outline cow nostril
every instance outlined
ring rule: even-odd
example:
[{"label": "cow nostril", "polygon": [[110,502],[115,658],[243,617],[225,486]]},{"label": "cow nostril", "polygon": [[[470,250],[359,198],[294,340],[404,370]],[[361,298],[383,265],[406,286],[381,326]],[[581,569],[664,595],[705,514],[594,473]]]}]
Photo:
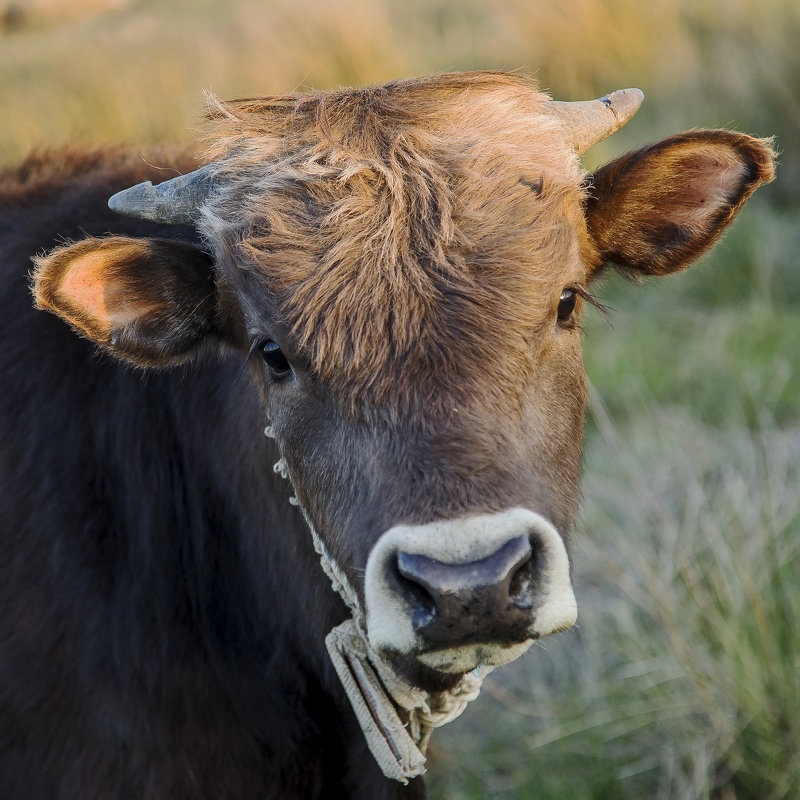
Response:
[{"label": "cow nostril", "polygon": [[533,586],[532,573],[529,560],[516,571],[511,580],[509,586],[509,597],[515,607],[526,610],[533,608]]},{"label": "cow nostril", "polygon": [[432,624],[454,638],[454,631],[460,631],[460,636],[469,638],[479,628],[486,628],[486,619],[493,618],[496,622],[519,623],[516,613],[530,611],[535,605],[538,574],[536,553],[527,535],[520,535],[510,539],[495,551],[480,559],[458,563],[444,562],[419,553],[397,552],[391,568],[396,585],[409,607],[413,627],[417,630],[427,629],[427,635],[432,635]]},{"label": "cow nostril", "polygon": [[509,583],[509,597],[514,606],[523,610],[530,610],[535,604],[536,587],[538,582],[539,562],[537,549],[532,549],[529,556],[514,572]]},{"label": "cow nostril", "polygon": [[393,570],[394,578],[399,585],[406,600],[412,609],[412,625],[417,629],[423,627],[432,621],[436,613],[436,606],[434,598],[422,582],[404,563],[403,557],[408,554],[399,553]]}]

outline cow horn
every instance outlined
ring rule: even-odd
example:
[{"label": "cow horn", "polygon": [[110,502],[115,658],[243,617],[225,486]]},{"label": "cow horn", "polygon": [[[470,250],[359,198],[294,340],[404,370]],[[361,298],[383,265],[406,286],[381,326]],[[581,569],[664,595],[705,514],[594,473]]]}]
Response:
[{"label": "cow horn", "polygon": [[596,100],[576,102],[564,102],[552,101],[545,104],[542,109],[546,113],[556,117],[562,121],[571,135],[573,148],[579,155],[620,129],[635,115],[644,98],[643,92],[635,87],[615,91]]},{"label": "cow horn", "polygon": [[117,193],[108,200],[108,206],[115,212],[130,217],[163,223],[192,225],[196,223],[199,209],[213,188],[213,176],[212,165],[206,165],[190,173],[163,182],[155,186],[149,181],[141,183]]}]

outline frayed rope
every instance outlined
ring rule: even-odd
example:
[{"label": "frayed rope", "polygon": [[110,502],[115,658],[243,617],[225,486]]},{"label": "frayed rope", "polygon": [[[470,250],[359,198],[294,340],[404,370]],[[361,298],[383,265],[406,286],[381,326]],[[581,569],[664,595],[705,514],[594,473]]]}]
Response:
[{"label": "frayed rope", "polygon": [[[430,693],[416,687],[397,674],[388,662],[373,651],[366,636],[366,622],[355,591],[317,533],[304,507],[293,495],[288,502],[300,508],[311,533],[314,548],[319,556],[322,569],[352,614],[352,618],[333,629],[325,639],[330,657],[363,732],[370,751],[386,777],[407,784],[409,780],[425,773],[426,751],[433,730],[457,718],[479,694],[483,678],[490,668],[484,668],[483,676],[476,670],[464,676],[450,691]],[[282,456],[274,465],[274,472],[294,485],[285,460]],[[276,438],[271,424],[264,429],[265,436]],[[403,723],[398,713],[398,708],[405,712],[409,721]]]}]

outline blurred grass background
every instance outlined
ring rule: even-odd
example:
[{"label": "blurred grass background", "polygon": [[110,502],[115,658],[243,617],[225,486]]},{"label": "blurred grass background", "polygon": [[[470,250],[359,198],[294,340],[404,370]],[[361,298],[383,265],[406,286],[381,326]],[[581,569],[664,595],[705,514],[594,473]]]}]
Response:
[{"label": "blurred grass background", "polygon": [[640,285],[612,278],[594,291],[614,309],[611,325],[589,309],[584,347],[593,393],[587,419],[585,502],[572,547],[580,616],[577,629],[545,641],[524,659],[488,677],[482,697],[459,720],[436,734],[429,783],[433,798],[800,798],[800,565],[800,239],[800,7],[796,0],[502,0],[50,0],[0,0],[0,165],[11,163],[33,148],[80,142],[127,141],[141,145],[192,138],[202,129],[202,90],[230,97],[378,82],[402,75],[475,68],[523,69],[560,99],[583,99],[628,86],[642,87],[648,99],[632,123],[585,156],[588,169],[628,149],[687,128],[723,126],[776,137],[781,156],[777,182],[757,194],[723,242],[690,273]]}]

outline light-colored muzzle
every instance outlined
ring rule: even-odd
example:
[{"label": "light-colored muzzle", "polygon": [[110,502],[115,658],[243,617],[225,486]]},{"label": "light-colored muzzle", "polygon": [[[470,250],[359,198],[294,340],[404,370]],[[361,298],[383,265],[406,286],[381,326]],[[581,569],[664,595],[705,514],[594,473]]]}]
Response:
[{"label": "light-colored muzzle", "polygon": [[525,652],[535,639],[573,626],[578,612],[571,584],[568,557],[563,540],[553,525],[540,515],[526,509],[516,508],[498,513],[478,515],[414,526],[395,526],[380,536],[368,559],[365,580],[367,632],[372,649],[385,656],[413,656],[431,668],[450,673],[466,673],[481,665],[495,666],[509,662]]}]

